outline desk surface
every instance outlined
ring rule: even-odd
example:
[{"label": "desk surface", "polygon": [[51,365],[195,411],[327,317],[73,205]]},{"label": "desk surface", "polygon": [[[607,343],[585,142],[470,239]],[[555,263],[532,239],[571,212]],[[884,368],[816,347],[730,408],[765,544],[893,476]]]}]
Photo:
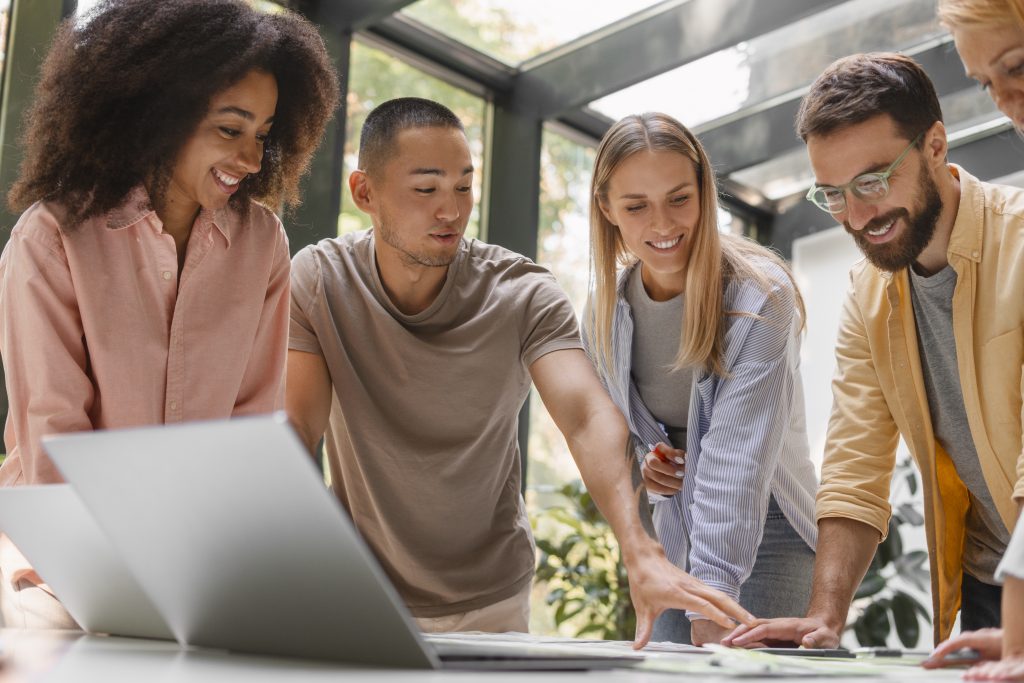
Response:
[{"label": "desk surface", "polygon": [[[417,672],[347,667],[339,664],[243,655],[207,650],[182,650],[176,643],[150,640],[90,636],[72,632],[21,631],[0,629],[0,642],[4,647],[3,665],[0,669],[0,683],[52,682],[111,683],[147,681],[205,683],[280,681],[337,681],[343,676],[345,681],[370,681],[374,683],[448,681],[458,677],[468,682],[485,676],[492,683],[529,680],[533,683],[580,682],[668,683],[679,678],[704,681],[738,680],[729,676],[672,674],[649,671],[634,671],[535,673],[427,671]],[[895,680],[960,681],[961,671],[927,671],[903,666],[883,666],[876,676],[828,677],[835,681]],[[757,678],[746,676],[743,681],[769,680],[773,681],[804,680],[808,678],[783,677]],[[674,655],[687,661],[700,661],[709,655]]]}]

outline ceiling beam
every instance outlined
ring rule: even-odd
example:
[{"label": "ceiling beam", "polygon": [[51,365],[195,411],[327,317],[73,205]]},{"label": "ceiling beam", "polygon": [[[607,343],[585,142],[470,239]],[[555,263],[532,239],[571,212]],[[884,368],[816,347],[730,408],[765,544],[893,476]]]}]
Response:
[{"label": "ceiling beam", "polygon": [[769,2],[752,2],[748,0],[690,0],[666,3],[663,10],[642,14],[640,19],[622,25],[616,24],[573,42],[550,58],[527,64],[517,81],[514,101],[543,119],[555,118],[561,114],[692,61],[747,40],[838,4],[842,0],[773,0]]},{"label": "ceiling beam", "polygon": [[[794,149],[802,144],[794,129],[795,121],[800,103],[808,88],[802,88],[770,106],[755,108],[745,115],[729,117],[728,122],[697,127],[696,131],[722,176],[770,160]],[[967,77],[950,38],[934,41],[905,52],[921,64],[933,82],[940,97],[973,86],[973,81]]]},{"label": "ceiling beam", "polygon": [[416,0],[306,0],[302,9],[305,14],[321,25],[346,32],[353,32],[373,24],[413,3]]}]

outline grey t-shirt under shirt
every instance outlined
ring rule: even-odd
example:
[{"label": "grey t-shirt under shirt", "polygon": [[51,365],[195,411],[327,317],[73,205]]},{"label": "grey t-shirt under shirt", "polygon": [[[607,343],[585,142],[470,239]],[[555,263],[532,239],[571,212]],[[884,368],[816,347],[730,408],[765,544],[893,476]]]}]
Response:
[{"label": "grey t-shirt under shirt", "polygon": [[645,290],[641,275],[642,265],[637,265],[630,274],[625,290],[626,299],[631,308],[634,326],[632,345],[631,373],[641,399],[656,420],[664,425],[673,447],[686,450],[686,432],[693,375],[692,368],[672,370],[679,347],[684,307],[683,294],[663,302],[653,301]]},{"label": "grey t-shirt under shirt", "polygon": [[532,538],[520,491],[521,465],[518,444],[518,413],[532,385],[528,366],[550,351],[582,348],[573,308],[550,272],[517,253],[473,240],[464,241],[449,268],[444,286],[432,305],[418,315],[403,315],[385,294],[376,265],[372,230],[324,240],[297,253],[292,265],[290,349],[319,354],[325,359],[333,385],[333,401],[326,443],[332,486],[414,616],[437,617],[484,607],[514,595],[533,579],[535,560]]},{"label": "grey t-shirt under shirt", "polygon": [[950,456],[961,479],[969,491],[971,503],[967,518],[963,565],[965,571],[985,583],[996,584],[994,574],[1009,541],[1009,533],[999,516],[983,475],[966,414],[957,363],[957,354],[952,322],[952,299],[957,280],[956,271],[949,265],[930,277],[920,276],[910,268],[911,291],[924,379],[932,423],[936,438]]}]

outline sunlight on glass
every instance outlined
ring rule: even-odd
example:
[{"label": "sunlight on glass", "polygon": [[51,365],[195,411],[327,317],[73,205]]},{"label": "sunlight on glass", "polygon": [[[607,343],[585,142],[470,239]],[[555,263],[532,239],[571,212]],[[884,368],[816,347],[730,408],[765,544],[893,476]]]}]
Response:
[{"label": "sunlight on glass", "polygon": [[646,111],[663,111],[694,127],[810,84],[819,73],[838,56],[881,49],[903,49],[945,33],[935,18],[935,0],[850,0],[749,40],[712,54],[593,102],[590,107],[614,119]]},{"label": "sunlight on glass", "polygon": [[[589,288],[589,186],[595,153],[594,148],[580,144],[546,128],[542,136],[540,203],[537,262],[550,270],[567,293],[579,318],[586,301]],[[526,502],[529,514],[534,517],[545,507],[565,505],[564,499],[553,491],[580,476],[562,434],[555,425],[535,389],[531,391]],[[530,632],[540,634],[557,633],[551,607],[545,603],[545,584],[538,582],[533,593]],[[537,529],[538,537],[544,537],[547,530]],[[571,636],[571,630],[562,634]]]},{"label": "sunlight on glass", "polygon": [[401,11],[406,15],[451,38],[508,64],[514,65],[657,4],[661,0],[641,0],[629,2],[602,0],[485,0],[420,0]]},{"label": "sunlight on glass", "polygon": [[80,18],[89,13],[95,6],[99,4],[101,0],[78,0],[76,7],[76,15]]},{"label": "sunlight on glass", "polygon": [[10,22],[11,0],[0,0],[0,91],[2,91],[2,77],[5,71],[6,58],[8,47],[8,38]]}]

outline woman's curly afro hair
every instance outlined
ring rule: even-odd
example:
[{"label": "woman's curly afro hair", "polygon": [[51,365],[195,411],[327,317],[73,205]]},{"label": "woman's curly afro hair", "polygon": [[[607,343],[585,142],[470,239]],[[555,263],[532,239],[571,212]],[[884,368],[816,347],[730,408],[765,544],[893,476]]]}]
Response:
[{"label": "woman's curly afro hair", "polygon": [[230,202],[244,214],[251,199],[275,206],[298,203],[298,184],[338,103],[338,78],[315,26],[294,12],[262,13],[243,0],[105,0],[78,25],[72,17],[60,26],[42,69],[33,104],[27,112],[22,140],[25,154],[19,177],[7,196],[11,208],[18,212],[39,199],[62,203],[70,227],[117,207],[133,187],[145,182],[155,209],[161,206],[179,152],[206,115],[211,98],[256,68],[275,75],[279,91],[274,123],[266,143],[261,171],[246,178]]}]

